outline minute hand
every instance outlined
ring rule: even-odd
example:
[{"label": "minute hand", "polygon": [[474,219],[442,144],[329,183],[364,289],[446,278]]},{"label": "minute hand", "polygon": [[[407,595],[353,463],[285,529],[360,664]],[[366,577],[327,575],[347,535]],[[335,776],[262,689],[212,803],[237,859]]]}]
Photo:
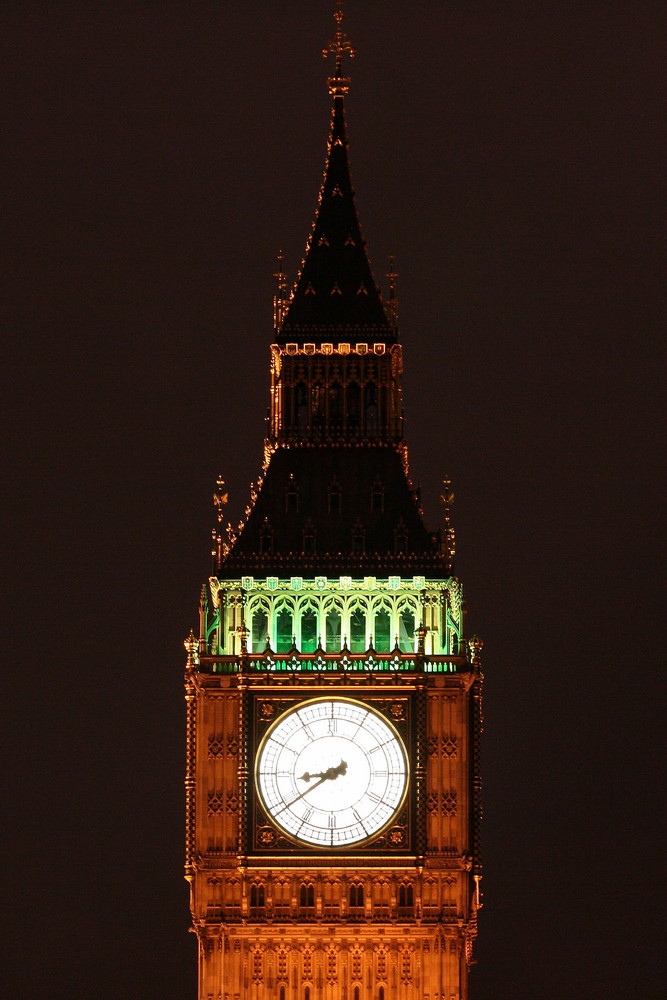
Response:
[{"label": "minute hand", "polygon": [[[330,780],[326,774],[322,777],[313,785],[307,788],[301,793],[288,803],[288,804],[282,808],[286,809],[290,807],[297,801],[319,786],[327,780]],[[280,810],[281,813],[284,810]]]}]

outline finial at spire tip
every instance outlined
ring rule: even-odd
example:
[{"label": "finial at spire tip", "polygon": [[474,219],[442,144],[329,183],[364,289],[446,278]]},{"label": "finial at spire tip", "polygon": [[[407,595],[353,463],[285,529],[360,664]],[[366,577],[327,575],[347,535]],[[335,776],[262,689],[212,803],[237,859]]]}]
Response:
[{"label": "finial at spire tip", "polygon": [[334,54],[336,59],[334,76],[328,79],[329,91],[334,96],[346,94],[349,89],[350,79],[343,76],[342,67],[343,54],[347,53],[352,58],[356,55],[356,51],[349,40],[342,26],[344,15],[344,7],[343,0],[337,0],[336,9],[334,16],[337,23],[336,35],[323,50],[323,55],[326,59],[330,53]]}]

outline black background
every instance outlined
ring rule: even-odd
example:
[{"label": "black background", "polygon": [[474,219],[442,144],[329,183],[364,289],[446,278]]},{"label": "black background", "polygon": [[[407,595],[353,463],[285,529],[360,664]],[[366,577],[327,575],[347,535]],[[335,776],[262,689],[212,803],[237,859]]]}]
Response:
[{"label": "black background", "polygon": [[[184,639],[195,622],[199,588],[208,574],[215,477],[223,474],[238,518],[261,464],[276,253],[283,249],[294,277],[313,216],[324,159],[330,109],[320,48],[334,32],[330,1],[10,3],[0,12],[4,149],[2,414],[5,750],[3,996],[57,1000],[183,1000],[196,996],[196,954],[183,878]],[[663,446],[659,235],[662,229],[664,9],[639,2],[348,2],[347,29],[358,49],[347,106],[353,180],[376,279],[386,289],[387,255],[396,254],[405,363],[405,404],[412,476],[422,486],[428,524],[437,525],[439,482],[450,474],[456,494],[457,569],[467,588],[469,630],[484,637],[486,688],[484,759],[484,900],[473,980],[474,1000],[605,1000],[662,997],[659,973],[663,797],[661,683]]]}]

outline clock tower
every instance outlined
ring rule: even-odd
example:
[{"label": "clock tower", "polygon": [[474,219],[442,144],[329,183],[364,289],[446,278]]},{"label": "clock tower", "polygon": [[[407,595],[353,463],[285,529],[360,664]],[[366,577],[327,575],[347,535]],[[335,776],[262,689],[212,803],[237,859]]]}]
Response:
[{"label": "clock tower", "polygon": [[462,1000],[468,996],[467,980],[480,903],[480,824],[481,642],[467,638],[462,587],[454,571],[449,482],[442,492],[443,523],[437,532],[427,530],[409,474],[401,404],[402,361],[393,290],[385,304],[374,281],[357,217],[349,170],[344,105],[350,82],[343,72],[343,58],[352,53],[337,5],[337,32],[328,49],[336,59],[329,87],[333,107],[325,173],[316,215],[298,278],[289,296],[280,274],[270,361],[270,414],[262,470],[239,528],[226,524],[224,484],[219,480],[213,575],[201,591],[198,635],[187,639],[186,879],[190,882],[192,921],[199,945],[199,1000]]}]

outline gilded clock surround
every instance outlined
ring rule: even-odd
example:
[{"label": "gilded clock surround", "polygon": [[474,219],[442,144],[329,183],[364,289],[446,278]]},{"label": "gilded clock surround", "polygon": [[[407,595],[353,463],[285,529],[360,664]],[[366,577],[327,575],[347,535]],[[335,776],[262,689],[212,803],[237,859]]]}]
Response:
[{"label": "gilded clock surround", "polygon": [[[382,827],[370,836],[353,844],[322,847],[324,853],[333,855],[345,851],[360,855],[372,853],[378,849],[397,854],[409,852],[412,826],[414,797],[410,780],[410,768],[407,762],[406,787],[392,816]],[[394,731],[407,757],[412,756],[411,722],[412,702],[410,696],[387,698],[385,692],[378,696],[364,692],[363,701],[336,688],[327,697],[347,700],[355,704],[363,704],[384,719],[385,724]],[[285,833],[273,819],[264,804],[261,794],[251,798],[250,820],[253,849],[258,853],[277,855],[307,849],[313,850],[315,846],[305,844],[296,837]],[[319,691],[309,698],[279,695],[270,699],[260,694],[254,696],[254,736],[251,757],[256,763],[264,741],[275,725],[290,711],[323,699]]]}]

